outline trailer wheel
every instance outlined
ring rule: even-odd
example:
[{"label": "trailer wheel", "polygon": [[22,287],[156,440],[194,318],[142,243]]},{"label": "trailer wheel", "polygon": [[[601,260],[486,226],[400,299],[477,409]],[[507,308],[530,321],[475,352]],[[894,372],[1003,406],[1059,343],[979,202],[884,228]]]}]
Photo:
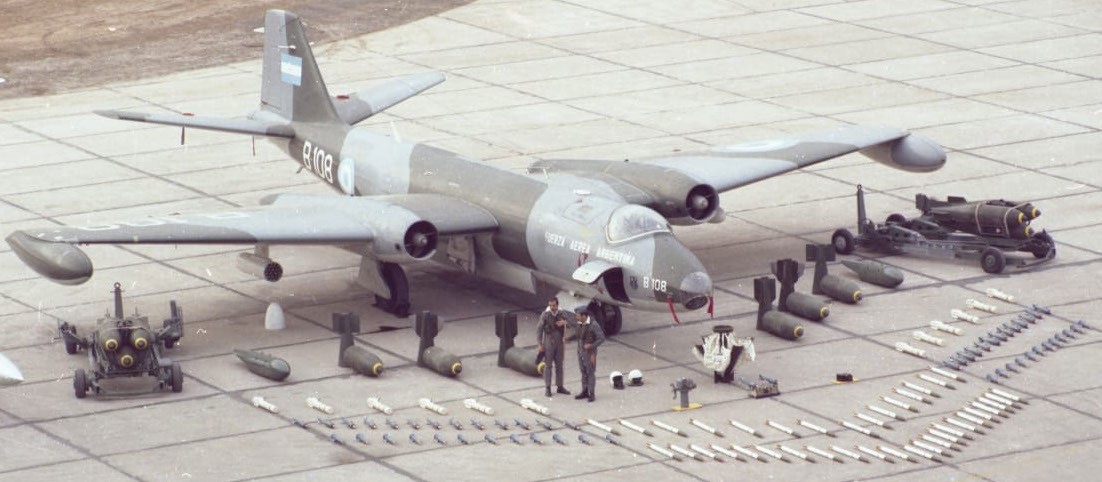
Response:
[{"label": "trailer wheel", "polygon": [[1031,252],[1035,258],[1040,259],[1048,257],[1051,250],[1053,258],[1055,254],[1056,247],[1053,238],[1045,231],[1034,236],[1035,239],[1043,241],[1043,243],[1037,243]]},{"label": "trailer wheel", "polygon": [[1001,273],[1004,270],[1006,262],[1005,257],[1002,251],[996,248],[988,247],[982,253],[980,259],[981,266],[985,272],[993,274]]},{"label": "trailer wheel", "polygon": [[173,362],[170,369],[171,375],[171,387],[173,392],[178,393],[182,391],[183,377],[182,370],[178,362]]},{"label": "trailer wheel", "polygon": [[75,371],[73,383],[75,395],[79,400],[85,398],[88,390],[88,385],[86,372],[79,369]]},{"label": "trailer wheel", "polygon": [[834,248],[837,253],[847,255],[854,252],[856,244],[854,237],[851,232],[844,228],[835,231],[832,236],[831,240]]},{"label": "trailer wheel", "polygon": [[64,340],[64,344],[66,352],[71,355],[78,353],[78,345],[76,340],[70,340],[67,336]]}]

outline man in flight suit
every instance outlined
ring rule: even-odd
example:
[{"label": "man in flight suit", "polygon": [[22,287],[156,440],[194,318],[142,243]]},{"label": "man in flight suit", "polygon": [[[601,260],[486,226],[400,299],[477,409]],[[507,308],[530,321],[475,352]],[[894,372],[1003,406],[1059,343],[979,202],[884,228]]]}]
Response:
[{"label": "man in flight suit", "polygon": [[537,334],[538,351],[543,354],[546,365],[543,372],[546,387],[545,396],[551,397],[551,366],[554,365],[555,377],[557,388],[557,393],[567,395],[572,393],[563,386],[564,380],[563,370],[565,337],[565,333],[567,322],[566,313],[559,310],[558,299],[554,297],[548,300],[548,307],[541,315],[536,328]]},{"label": "man in flight suit", "polygon": [[577,399],[588,398],[588,402],[593,402],[595,398],[597,347],[606,340],[603,331],[599,324],[591,322],[588,309],[584,306],[576,309],[577,319],[574,336],[577,340],[577,347],[582,383],[582,393],[574,397]]}]

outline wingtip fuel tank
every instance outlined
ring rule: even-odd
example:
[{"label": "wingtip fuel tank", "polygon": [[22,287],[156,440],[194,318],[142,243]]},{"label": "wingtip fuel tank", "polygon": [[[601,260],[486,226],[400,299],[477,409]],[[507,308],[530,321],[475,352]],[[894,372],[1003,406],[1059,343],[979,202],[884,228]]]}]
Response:
[{"label": "wingtip fuel tank", "polygon": [[41,240],[21,231],[16,231],[5,239],[22,262],[41,276],[61,284],[70,285],[77,285],[86,282],[93,275],[93,265],[89,257],[81,250],[75,246],[67,243],[57,243]]}]

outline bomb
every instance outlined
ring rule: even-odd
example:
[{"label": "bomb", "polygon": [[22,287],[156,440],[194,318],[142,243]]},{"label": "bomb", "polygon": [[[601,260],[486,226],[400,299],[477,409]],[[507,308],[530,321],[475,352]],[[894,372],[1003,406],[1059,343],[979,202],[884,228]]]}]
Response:
[{"label": "bomb", "polygon": [[829,306],[820,299],[811,295],[795,292],[794,287],[803,271],[803,266],[793,259],[781,259],[771,264],[771,269],[781,286],[777,306],[778,311],[791,313],[797,316],[814,321],[820,321],[829,316]]},{"label": "bomb", "polygon": [[904,280],[903,272],[897,268],[872,260],[866,261],[842,260],[841,264],[857,273],[859,278],[863,281],[887,288],[894,288],[900,285]]},{"label": "bomb", "polygon": [[516,313],[498,312],[495,316],[495,333],[499,339],[499,348],[497,364],[500,367],[507,367],[524,374],[535,377],[542,376],[546,363],[542,361],[536,362],[538,354],[536,351],[515,346],[515,338],[518,333],[517,318]]},{"label": "bomb", "polygon": [[275,381],[281,381],[287,378],[290,373],[290,366],[285,360],[263,352],[237,349],[233,352],[245,365],[250,372]]},{"label": "bomb", "polygon": [[836,300],[852,304],[860,302],[862,297],[860,286],[853,282],[827,273],[826,262],[835,260],[835,248],[831,245],[807,244],[806,249],[806,261],[815,261],[815,267],[812,293],[828,296]]},{"label": "bomb", "polygon": [[423,311],[417,314],[415,322],[415,332],[420,338],[420,343],[417,361],[418,366],[428,368],[442,375],[450,377],[458,376],[462,370],[462,363],[458,357],[443,349],[434,346],[434,340],[440,329],[438,317],[434,313],[427,311]]},{"label": "bomb", "polygon": [[788,340],[795,340],[801,338],[804,330],[800,320],[792,315],[773,310],[772,302],[776,294],[776,285],[774,280],[768,276],[754,279],[754,295],[759,304],[757,323],[757,330],[767,332]]},{"label": "bomb", "polygon": [[380,357],[361,346],[355,345],[352,332],[342,332],[341,351],[339,355],[340,366],[348,368],[352,368],[356,372],[366,376],[375,377],[379,376],[383,372],[384,366]]}]

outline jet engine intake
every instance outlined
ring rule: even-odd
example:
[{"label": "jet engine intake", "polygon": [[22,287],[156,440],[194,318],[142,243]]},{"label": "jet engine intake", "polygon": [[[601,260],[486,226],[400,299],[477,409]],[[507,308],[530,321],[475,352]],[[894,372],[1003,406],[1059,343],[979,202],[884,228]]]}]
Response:
[{"label": "jet engine intake", "polygon": [[719,195],[715,188],[706,184],[700,184],[691,189],[686,197],[685,204],[689,217],[698,222],[705,222],[715,215],[719,207]]},{"label": "jet engine intake", "polygon": [[399,263],[414,260],[423,260],[432,256],[436,251],[439,238],[437,228],[430,222],[423,220],[415,220],[407,224],[389,223],[376,231],[374,240],[371,244],[374,257],[380,260]]},{"label": "jet engine intake", "polygon": [[251,253],[241,253],[237,260],[237,266],[242,272],[270,282],[275,282],[281,280],[283,273],[283,269],[281,265],[268,258],[255,255]]},{"label": "jet engine intake", "polygon": [[711,221],[720,210],[718,192],[713,186],[706,184],[696,184],[687,190],[680,193],[657,192],[652,194],[661,196],[654,209],[670,220],[671,224],[682,225],[693,225],[705,223]]}]

